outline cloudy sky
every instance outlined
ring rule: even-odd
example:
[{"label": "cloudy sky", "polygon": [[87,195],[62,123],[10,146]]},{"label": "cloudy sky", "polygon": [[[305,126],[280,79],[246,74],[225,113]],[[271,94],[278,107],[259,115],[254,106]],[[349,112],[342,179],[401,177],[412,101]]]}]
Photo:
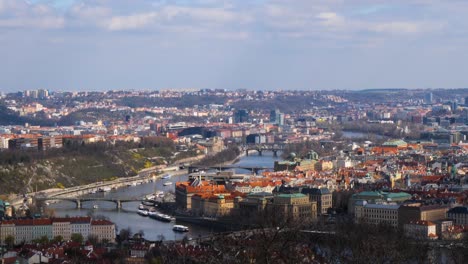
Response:
[{"label": "cloudy sky", "polygon": [[411,88],[468,87],[468,16],[468,0],[216,0],[0,0],[0,92],[42,88],[61,90],[156,89],[175,88],[319,89],[352,89],[402,87]]}]

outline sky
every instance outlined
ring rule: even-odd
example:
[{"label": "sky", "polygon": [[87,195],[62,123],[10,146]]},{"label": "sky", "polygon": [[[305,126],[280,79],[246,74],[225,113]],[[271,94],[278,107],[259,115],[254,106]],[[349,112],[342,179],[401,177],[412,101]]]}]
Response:
[{"label": "sky", "polygon": [[357,89],[380,88],[449,88],[468,87],[468,15],[468,0],[215,0],[0,0],[0,92],[42,88],[61,91],[78,90],[201,88],[287,90]]}]

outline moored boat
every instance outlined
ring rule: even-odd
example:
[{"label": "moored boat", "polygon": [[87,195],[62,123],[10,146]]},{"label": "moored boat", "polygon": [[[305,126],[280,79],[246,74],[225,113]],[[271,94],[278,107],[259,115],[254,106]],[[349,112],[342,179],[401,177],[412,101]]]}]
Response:
[{"label": "moored boat", "polygon": [[149,214],[150,213],[146,210],[138,210],[138,212],[137,213],[142,216],[148,216]]},{"label": "moored boat", "polygon": [[186,226],[180,225],[174,225],[173,227],[173,231],[180,232],[188,232],[189,230],[190,229]]},{"label": "moored boat", "polygon": [[166,186],[172,185],[172,182],[168,181],[166,182],[164,182],[163,185]]},{"label": "moored boat", "polygon": [[168,215],[159,213],[157,212],[153,212],[155,213],[149,213],[149,217],[150,217],[157,220],[165,222],[170,222],[174,219]]}]

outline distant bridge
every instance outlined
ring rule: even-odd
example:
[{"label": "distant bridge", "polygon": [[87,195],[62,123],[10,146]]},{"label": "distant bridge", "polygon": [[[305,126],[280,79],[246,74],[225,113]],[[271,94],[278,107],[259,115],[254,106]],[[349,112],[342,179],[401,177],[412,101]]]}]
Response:
[{"label": "distant bridge", "polygon": [[277,156],[278,151],[280,151],[284,150],[285,146],[285,144],[248,144],[243,147],[243,151],[244,149],[247,157],[249,154],[249,152],[255,151],[258,152],[259,156],[263,156],[262,155],[264,151],[269,151],[273,152],[273,156]]},{"label": "distant bridge", "polygon": [[122,208],[122,204],[124,203],[131,202],[143,202],[149,204],[155,205],[159,204],[159,202],[154,200],[136,199],[132,198],[67,198],[47,197],[35,197],[36,201],[66,201],[71,202],[76,204],[76,208],[82,208],[82,204],[86,202],[94,201],[97,202],[101,201],[114,203],[115,204],[117,209]]},{"label": "distant bridge", "polygon": [[243,169],[252,171],[252,173],[258,174],[259,171],[264,170],[271,170],[274,168],[270,167],[248,166],[227,165],[215,166],[214,166],[193,165],[187,167],[188,169],[188,174],[192,173],[197,172],[201,170],[206,170],[213,169],[222,170],[220,171],[231,169]]}]

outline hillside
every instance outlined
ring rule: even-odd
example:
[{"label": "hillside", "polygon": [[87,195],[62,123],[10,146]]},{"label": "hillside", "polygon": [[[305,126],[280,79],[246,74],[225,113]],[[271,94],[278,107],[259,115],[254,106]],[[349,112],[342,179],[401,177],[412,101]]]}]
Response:
[{"label": "hillside", "polygon": [[[110,180],[120,177],[134,176],[142,169],[174,161],[172,154],[176,151],[172,143],[164,139],[157,139],[162,141],[158,144],[151,144],[147,142],[136,146],[128,143],[118,146],[102,144],[96,144],[84,146],[75,146],[53,151],[47,153],[31,152],[0,152],[0,194],[17,193],[22,193],[56,187],[68,187],[102,181]],[[178,159],[196,155],[190,151],[177,156]]]}]

